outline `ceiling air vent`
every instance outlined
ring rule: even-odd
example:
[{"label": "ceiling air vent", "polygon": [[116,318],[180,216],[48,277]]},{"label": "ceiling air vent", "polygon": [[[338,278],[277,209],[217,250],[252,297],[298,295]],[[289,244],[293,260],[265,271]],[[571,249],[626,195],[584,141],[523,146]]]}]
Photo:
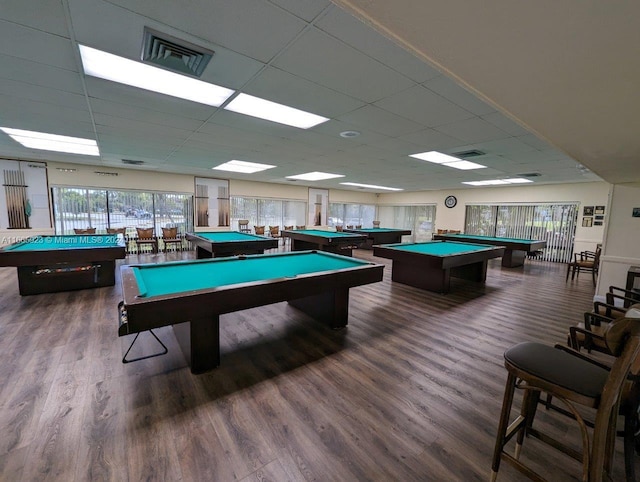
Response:
[{"label": "ceiling air vent", "polygon": [[144,161],[140,160],[122,159],[122,163],[124,164],[131,165],[143,165],[144,163]]},{"label": "ceiling air vent", "polygon": [[534,172],[532,173],[526,173],[518,174],[519,176],[527,178],[538,177],[542,175],[539,173]]},{"label": "ceiling air vent", "polygon": [[153,30],[145,27],[142,55],[142,60],[155,65],[177,72],[200,77],[214,53],[214,52],[187,42]]},{"label": "ceiling air vent", "polygon": [[478,150],[467,150],[469,151],[465,151],[453,153],[451,155],[459,158],[463,158],[463,159],[476,157],[485,155],[486,153],[482,151]]}]

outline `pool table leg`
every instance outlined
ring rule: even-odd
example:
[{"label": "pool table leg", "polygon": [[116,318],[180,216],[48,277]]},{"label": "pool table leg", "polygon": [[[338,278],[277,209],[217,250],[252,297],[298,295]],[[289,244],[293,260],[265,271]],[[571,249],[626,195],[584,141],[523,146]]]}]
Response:
[{"label": "pool table leg", "polygon": [[349,288],[343,288],[332,291],[289,301],[289,304],[302,311],[317,320],[327,324],[334,329],[339,329],[345,327],[348,323]]},{"label": "pool table leg", "polygon": [[202,373],[220,366],[219,320],[219,315],[216,315],[212,318],[208,318],[200,319],[173,325],[174,332],[179,345],[190,366],[192,373],[197,374]]},{"label": "pool table leg", "polygon": [[511,250],[507,249],[504,254],[502,258],[502,267],[516,267],[523,266],[524,264],[527,252],[519,250]]}]

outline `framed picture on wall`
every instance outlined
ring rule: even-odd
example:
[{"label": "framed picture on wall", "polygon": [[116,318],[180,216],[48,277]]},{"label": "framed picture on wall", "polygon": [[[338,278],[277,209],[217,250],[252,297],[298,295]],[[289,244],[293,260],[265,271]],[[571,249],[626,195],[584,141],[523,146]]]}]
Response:
[{"label": "framed picture on wall", "polygon": [[583,217],[582,222],[582,226],[585,227],[592,227],[593,225],[593,217]]},{"label": "framed picture on wall", "polygon": [[594,214],[594,206],[585,206],[583,209],[583,216],[593,216]]}]

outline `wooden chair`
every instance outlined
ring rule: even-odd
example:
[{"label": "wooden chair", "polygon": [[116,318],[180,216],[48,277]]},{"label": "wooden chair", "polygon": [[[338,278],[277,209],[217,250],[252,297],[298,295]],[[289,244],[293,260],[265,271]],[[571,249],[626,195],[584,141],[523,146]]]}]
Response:
[{"label": "wooden chair", "polygon": [[335,227],[337,232],[343,232],[344,228],[343,229],[343,225],[336,225],[336,227]]},{"label": "wooden chair", "polygon": [[296,230],[304,230],[306,229],[306,225],[296,225]]},{"label": "wooden chair", "polygon": [[[543,480],[519,459],[525,436],[531,436],[582,462],[582,480],[599,481],[611,473],[617,419],[621,403],[622,393],[633,365],[640,354],[640,320],[626,317],[609,324],[603,335],[606,344],[615,359],[610,367],[581,353],[559,345],[553,347],[533,342],[520,343],[507,350],[504,355],[505,367],[508,373],[491,470],[491,480],[496,481],[501,461],[505,461],[532,479]],[[560,400],[579,425],[582,437],[582,452],[577,451],[534,427],[534,419],[541,392]],[[592,442],[590,443],[586,423],[577,406],[585,406],[596,410]],[[524,390],[520,415],[510,424],[510,414],[516,388]],[[517,434],[515,453],[513,456],[505,452],[505,445]]]},{"label": "wooden chair", "polygon": [[81,235],[82,234],[95,234],[96,232],[96,228],[92,228],[80,229],[74,228],[74,233],[77,234]]},{"label": "wooden chair", "polygon": [[254,226],[254,231],[256,235],[264,235],[265,233],[265,226]]},{"label": "wooden chair", "polygon": [[178,233],[178,227],[173,227],[167,228],[163,227],[162,230],[163,251],[166,253],[169,247],[172,246],[178,251],[182,251],[182,245],[183,239]]},{"label": "wooden chair", "polygon": [[249,225],[249,220],[245,219],[240,219],[242,220],[238,220],[238,227],[240,232],[246,233],[250,233],[250,229],[248,225]]},{"label": "wooden chair", "polygon": [[373,228],[379,228],[381,223],[380,221],[376,220],[374,220],[373,223]]},{"label": "wooden chair", "polygon": [[357,225],[356,224],[355,229],[362,229],[362,225]]},{"label": "wooden chair", "polygon": [[348,225],[347,224],[346,229],[354,229],[354,225]]},{"label": "wooden chair", "polygon": [[124,236],[126,233],[126,228],[106,228],[107,234],[121,234]]},{"label": "wooden chair", "polygon": [[437,234],[446,234],[450,231],[449,230],[445,229],[437,229]]},{"label": "wooden chair", "polygon": [[594,286],[596,285],[596,279],[599,268],[599,262],[601,253],[601,249],[597,248],[595,252],[587,251],[583,251],[579,253],[574,253],[574,261],[570,262],[567,267],[566,279],[568,280],[570,273],[572,281],[582,271],[591,272]]},{"label": "wooden chair", "polygon": [[269,233],[270,237],[275,238],[279,240],[281,237],[280,229],[279,226],[269,226]]},{"label": "wooden chair", "polygon": [[137,237],[135,240],[138,254],[142,254],[142,247],[151,247],[151,252],[155,254],[158,252],[158,242],[157,238],[154,234],[154,228],[136,228],[137,233]]},{"label": "wooden chair", "polygon": [[[635,472],[634,455],[640,445],[638,434],[640,427],[639,411],[640,399],[640,356],[633,363],[630,371],[630,375],[621,395],[621,404],[619,413],[624,416],[624,429],[616,434],[623,437],[624,443],[625,470],[629,481],[635,481]],[[588,352],[595,351],[607,355],[614,356],[607,343],[606,334],[610,324],[614,324],[627,317],[616,318],[609,318],[593,313],[585,313],[585,323],[570,328],[569,345],[572,349],[579,351],[584,347]],[[631,306],[626,312],[630,317],[637,320],[640,315],[640,304]],[[558,410],[558,407],[551,406],[551,397],[547,397],[547,406]],[[567,414],[562,409],[558,411]],[[594,425],[587,422],[590,427]]]}]

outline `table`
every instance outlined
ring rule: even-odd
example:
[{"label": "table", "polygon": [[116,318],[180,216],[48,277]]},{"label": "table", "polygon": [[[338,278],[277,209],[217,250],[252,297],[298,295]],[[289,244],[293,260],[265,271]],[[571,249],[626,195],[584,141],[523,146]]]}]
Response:
[{"label": "table", "polygon": [[366,241],[367,237],[364,235],[351,233],[309,229],[302,230],[282,230],[282,236],[291,238],[291,251],[314,250],[319,250],[347,256],[352,256],[352,249],[359,247]]},{"label": "table", "polygon": [[392,259],[392,280],[422,289],[444,293],[449,292],[451,276],[473,281],[486,282],[487,263],[488,259],[502,257],[506,248],[488,245],[443,241],[429,241],[431,242],[395,244],[391,245],[374,246],[373,255]]},{"label": "table", "polygon": [[434,234],[433,239],[485,244],[505,247],[505,252],[502,258],[502,267],[516,267],[523,266],[528,252],[533,252],[546,247],[547,243],[545,240],[538,240],[519,238],[496,237],[488,236],[461,234]]},{"label": "table", "polygon": [[98,235],[35,236],[0,249],[0,266],[17,266],[19,290],[21,295],[29,295],[108,286],[115,285],[115,259],[125,259],[126,251],[124,237],[119,234]]},{"label": "table", "polygon": [[220,231],[218,232],[208,232],[186,233],[186,239],[195,245],[198,259],[231,256],[242,254],[263,254],[265,249],[278,248],[280,240],[236,231]]},{"label": "table", "polygon": [[389,228],[363,228],[359,229],[344,229],[344,232],[366,235],[367,239],[363,246],[370,250],[374,245],[383,244],[389,244],[400,243],[402,240],[402,236],[412,234],[412,230]]},{"label": "table", "polygon": [[123,301],[118,334],[122,336],[172,324],[178,342],[194,373],[200,373],[218,366],[220,362],[219,319],[222,314],[284,301],[336,329],[346,326],[348,321],[349,288],[383,280],[383,265],[318,251],[302,251],[185,261],[157,264],[121,266]]}]

